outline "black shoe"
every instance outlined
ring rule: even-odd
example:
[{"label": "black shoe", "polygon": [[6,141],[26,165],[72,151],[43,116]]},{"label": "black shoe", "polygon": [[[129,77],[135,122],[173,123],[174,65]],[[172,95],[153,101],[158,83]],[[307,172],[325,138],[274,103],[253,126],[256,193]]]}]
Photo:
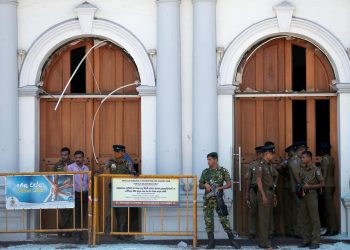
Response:
[{"label": "black shoe", "polygon": [[312,244],[309,242],[307,243],[303,243],[300,245],[298,245],[298,248],[303,248],[308,247]]},{"label": "black shoe", "polygon": [[211,232],[206,233],[208,234],[208,247],[207,245],[206,249],[214,249],[215,247],[215,243],[214,234],[215,233]]},{"label": "black shoe", "polygon": [[76,243],[78,243],[83,240],[81,233],[80,233],[76,234],[76,235],[74,239]]},{"label": "black shoe", "polygon": [[239,249],[242,247],[236,242],[235,242],[233,233],[231,232],[233,231],[228,231],[225,233],[227,233],[231,246],[235,249]]},{"label": "black shoe", "polygon": [[338,234],[338,232],[334,231],[328,231],[323,235],[326,236],[334,236]]},{"label": "black shoe", "polygon": [[257,245],[260,247],[258,248],[266,249],[273,248],[270,246],[259,245],[261,244]]},{"label": "black shoe", "polygon": [[255,239],[256,237],[257,236],[253,233],[252,233],[248,235],[248,239]]},{"label": "black shoe", "polygon": [[310,249],[317,249],[321,246],[318,244],[311,244],[309,248]]},{"label": "black shoe", "polygon": [[275,249],[279,248],[278,247],[276,244],[272,243],[271,244],[271,248]]}]

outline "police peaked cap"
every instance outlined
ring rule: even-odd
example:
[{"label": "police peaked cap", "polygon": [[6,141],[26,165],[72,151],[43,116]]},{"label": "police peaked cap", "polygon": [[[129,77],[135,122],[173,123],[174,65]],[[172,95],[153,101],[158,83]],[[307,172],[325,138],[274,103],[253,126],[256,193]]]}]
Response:
[{"label": "police peaked cap", "polygon": [[123,145],[114,145],[112,146],[114,151],[117,152],[125,151],[125,146]]},{"label": "police peaked cap", "polygon": [[327,150],[331,149],[332,146],[328,143],[324,142],[320,143],[319,147],[320,145],[320,149]]},{"label": "police peaked cap", "polygon": [[262,154],[263,153],[267,152],[271,152],[274,153],[275,151],[275,146],[271,145],[269,146],[262,146],[261,149]]},{"label": "police peaked cap", "polygon": [[296,148],[293,144],[289,146],[285,149],[286,154],[287,153],[291,151],[295,151],[296,149]]},{"label": "police peaked cap", "polygon": [[257,153],[262,153],[262,151],[261,150],[263,146],[259,146],[255,147],[256,154]]},{"label": "police peaked cap", "polygon": [[308,147],[306,142],[297,142],[292,145],[297,149],[301,147],[305,147],[307,150]]},{"label": "police peaked cap", "polygon": [[264,144],[264,146],[275,146],[274,142],[270,141],[266,141]]}]

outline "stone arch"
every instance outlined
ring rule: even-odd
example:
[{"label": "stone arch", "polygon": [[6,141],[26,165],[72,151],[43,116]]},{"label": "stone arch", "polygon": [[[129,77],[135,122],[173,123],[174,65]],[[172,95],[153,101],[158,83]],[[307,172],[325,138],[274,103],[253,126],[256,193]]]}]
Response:
[{"label": "stone arch", "polygon": [[123,27],[113,22],[102,19],[97,19],[93,20],[93,26],[90,34],[82,34],[81,26],[78,19],[71,19],[58,24],[45,31],[31,46],[24,61],[21,69],[19,86],[21,87],[38,85],[40,79],[41,71],[48,57],[58,48],[69,41],[82,37],[93,36],[106,39],[114,43],[128,52],[134,60],[139,72],[141,83],[140,85],[155,86],[155,78],[152,63],[145,48],[139,40],[129,31]]},{"label": "stone arch", "polygon": [[288,35],[304,39],[312,43],[323,51],[323,52],[328,58],[334,70],[337,82],[346,83],[350,82],[350,61],[345,49],[339,40],[330,32],[321,26],[308,20],[293,17],[291,21],[289,32],[280,32],[277,18],[273,18],[262,21],[252,25],[239,34],[231,43],[226,50],[221,61],[219,68],[219,77],[218,81],[219,85],[230,85],[235,84],[235,77],[237,72],[237,68],[242,58],[249,49],[255,44],[267,38],[282,35]]}]

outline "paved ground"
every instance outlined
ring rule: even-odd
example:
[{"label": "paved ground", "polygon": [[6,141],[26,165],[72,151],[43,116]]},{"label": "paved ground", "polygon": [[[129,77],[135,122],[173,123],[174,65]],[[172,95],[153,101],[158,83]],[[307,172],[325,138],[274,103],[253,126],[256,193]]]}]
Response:
[{"label": "paved ground", "polygon": [[[133,240],[135,241],[122,241],[118,240],[113,237],[105,237],[101,239],[101,244],[95,247],[96,250],[108,249],[125,250],[135,250],[140,249],[145,250],[178,249],[188,250],[192,248],[190,240],[181,241],[179,240],[151,241]],[[35,240],[22,242],[0,242],[0,248],[7,249],[21,249],[32,250],[41,249],[45,250],[56,249],[90,249],[85,240],[78,244],[73,239],[69,238],[60,238],[50,235],[52,236],[43,237]],[[334,237],[322,237],[321,249],[334,250],[339,250],[350,249],[350,240],[347,239],[345,235],[339,235]],[[273,239],[273,243],[278,246],[279,249],[286,250],[291,250],[298,249],[297,246],[301,241],[300,239],[292,238],[280,237]],[[259,249],[257,246],[257,240],[239,239],[237,240],[242,245],[242,249]],[[231,249],[227,240],[217,240],[217,249]],[[201,240],[198,243],[198,249],[204,249],[207,241]]]}]

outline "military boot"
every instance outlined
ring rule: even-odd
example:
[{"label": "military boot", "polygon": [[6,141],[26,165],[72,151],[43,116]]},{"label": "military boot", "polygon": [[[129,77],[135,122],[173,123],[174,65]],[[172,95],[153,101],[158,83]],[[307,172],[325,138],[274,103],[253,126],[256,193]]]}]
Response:
[{"label": "military boot", "polygon": [[206,249],[214,249],[215,247],[215,243],[214,234],[215,233],[211,232],[206,233],[208,234],[208,247],[207,245]]},{"label": "military boot", "polygon": [[228,231],[225,233],[227,233],[231,246],[235,249],[239,249],[241,248],[239,244],[234,241],[234,236],[232,232],[233,231]]}]

